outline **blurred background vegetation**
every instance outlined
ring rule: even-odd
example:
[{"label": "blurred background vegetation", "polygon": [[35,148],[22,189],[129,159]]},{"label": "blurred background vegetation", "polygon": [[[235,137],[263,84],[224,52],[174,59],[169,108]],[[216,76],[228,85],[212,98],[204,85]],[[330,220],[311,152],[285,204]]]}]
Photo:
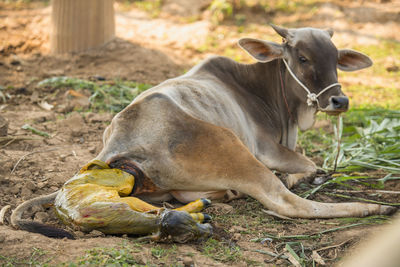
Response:
[{"label": "blurred background vegetation", "polygon": [[[281,42],[281,38],[270,28],[269,23],[290,27],[306,27],[331,28],[335,31],[333,42],[340,48],[351,48],[369,55],[375,63],[371,68],[352,73],[339,72],[339,81],[343,86],[342,90],[350,97],[351,108],[341,120],[321,114],[315,126],[308,131],[300,132],[297,149],[308,156],[328,173],[333,170],[339,136],[342,142],[338,158],[338,172],[317,184],[304,183],[294,190],[299,195],[320,201],[333,202],[354,200],[399,206],[398,195],[382,193],[375,190],[397,190],[400,171],[400,29],[400,0],[333,0],[329,1],[309,0],[125,0],[116,0],[114,5],[116,13],[116,39],[97,50],[53,56],[48,53],[50,0],[0,0],[0,110],[10,118],[13,134],[43,135],[47,147],[54,145],[53,131],[68,145],[72,144],[69,134],[57,129],[74,111],[85,117],[98,115],[103,123],[99,125],[89,122],[90,133],[77,146],[100,147],[101,134],[111,117],[125,107],[139,94],[166,79],[180,75],[211,54],[226,56],[245,63],[255,62],[236,45],[238,38],[249,37]],[[233,226],[240,226],[241,239],[251,238],[251,246],[234,245],[230,242],[211,239],[203,246],[192,250],[221,263],[232,264],[240,261],[253,266],[264,265],[245,255],[256,243],[264,250],[267,238],[287,242],[279,244],[292,246],[302,266],[310,266],[316,263],[310,252],[321,247],[331,245],[333,236],[328,234],[330,244],[321,242],[327,224],[334,224],[334,230],[366,224],[381,223],[388,218],[384,216],[331,221],[305,220],[288,221],[276,220],[263,214],[259,203],[249,198],[240,202],[231,202],[233,212],[219,215],[214,219],[223,230]],[[90,250],[77,264],[69,262],[69,266],[96,265],[102,262],[106,265],[136,264],[128,247],[122,245],[121,249]],[[150,243],[151,255],[147,258],[156,264],[172,265],[182,253],[175,246],[164,248]],[[1,147],[18,160],[18,150],[25,151],[26,147],[3,142]],[[46,162],[39,160],[28,168],[42,170]],[[320,253],[332,263],[338,260],[335,249],[335,254]],[[9,267],[21,261],[3,256]],[[33,117],[35,112],[45,112],[47,117],[39,120]],[[33,254],[27,265],[39,265]],[[141,244],[134,248],[142,256]],[[44,255],[42,251],[33,250],[36,256]],[[275,230],[279,236],[265,234]],[[337,255],[342,256],[347,244]],[[29,126],[21,129],[26,122]]]}]

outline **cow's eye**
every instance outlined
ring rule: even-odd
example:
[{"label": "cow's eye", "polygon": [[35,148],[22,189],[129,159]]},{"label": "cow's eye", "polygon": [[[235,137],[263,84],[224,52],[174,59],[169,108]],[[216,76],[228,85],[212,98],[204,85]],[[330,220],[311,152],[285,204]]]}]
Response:
[{"label": "cow's eye", "polygon": [[299,56],[299,60],[302,64],[303,63],[307,62],[307,58],[306,58],[303,56]]}]

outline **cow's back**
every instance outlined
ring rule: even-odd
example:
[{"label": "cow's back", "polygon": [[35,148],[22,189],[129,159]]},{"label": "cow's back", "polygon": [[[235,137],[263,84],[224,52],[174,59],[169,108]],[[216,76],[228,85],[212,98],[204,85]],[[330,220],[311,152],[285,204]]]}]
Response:
[{"label": "cow's back", "polygon": [[[250,115],[240,102],[243,97],[238,90],[208,71],[203,66],[209,62],[205,62],[194,68],[186,74],[176,78],[168,80],[138,96],[132,103],[131,106],[144,105],[153,105],[152,113],[163,112],[162,107],[155,103],[152,99],[155,95],[162,96],[177,108],[178,112],[182,112],[194,118],[222,127],[232,130],[246,146],[251,147],[253,145],[257,128]],[[143,116],[148,116],[144,113]]]}]

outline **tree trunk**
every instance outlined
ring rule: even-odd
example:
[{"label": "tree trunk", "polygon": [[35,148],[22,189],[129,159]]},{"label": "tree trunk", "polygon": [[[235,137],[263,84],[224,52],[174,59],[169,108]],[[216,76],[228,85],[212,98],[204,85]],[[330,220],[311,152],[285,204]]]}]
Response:
[{"label": "tree trunk", "polygon": [[115,32],[115,25],[113,4],[114,0],[52,0],[52,12],[51,19],[52,29],[50,39],[50,43],[51,53],[78,52],[98,47],[113,39]]}]

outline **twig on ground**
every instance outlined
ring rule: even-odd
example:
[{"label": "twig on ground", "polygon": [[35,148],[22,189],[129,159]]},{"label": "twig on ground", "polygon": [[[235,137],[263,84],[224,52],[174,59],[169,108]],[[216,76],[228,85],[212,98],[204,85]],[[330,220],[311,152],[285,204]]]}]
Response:
[{"label": "twig on ground", "polygon": [[[290,240],[307,240],[316,239],[320,238],[322,234],[324,234],[341,230],[357,226],[371,224],[369,223],[361,222],[363,223],[358,223],[347,225],[337,227],[324,230],[307,235],[308,234],[298,235],[282,236],[278,236],[270,234],[265,234],[265,236],[274,240],[283,240],[281,241]],[[258,242],[259,239],[260,241],[260,238],[256,239],[254,239],[250,241]]]},{"label": "twig on ground", "polygon": [[288,258],[287,256],[283,255],[283,253],[278,254],[271,252],[263,250],[257,249],[256,250],[252,250],[250,251],[255,252],[267,255],[275,258],[272,259],[265,262],[271,262],[278,258],[287,260]]},{"label": "twig on ground", "polygon": [[41,138],[37,138],[28,136],[7,136],[3,137],[0,137],[0,143],[4,142],[8,142],[0,147],[1,148],[3,148],[7,146],[15,141],[26,140],[42,140]]},{"label": "twig on ground", "polygon": [[14,166],[11,172],[11,174],[13,173],[21,161],[26,157],[33,154],[37,153],[41,153],[48,152],[60,149],[62,148],[52,148],[50,149],[39,151],[33,151],[26,154],[21,157]]},{"label": "twig on ground", "polygon": [[23,136],[4,136],[0,137],[0,142],[6,142],[12,140],[42,140],[42,138],[36,137],[34,137],[22,135]]},{"label": "twig on ground", "polygon": [[314,250],[318,252],[319,251],[330,249],[339,247],[347,243],[353,239],[354,238],[351,238],[343,242],[338,244],[325,247]]},{"label": "twig on ground", "polygon": [[12,139],[9,141],[4,145],[0,147],[1,148],[3,148],[7,146],[15,141],[16,141],[15,137],[14,139]]},{"label": "twig on ground", "polygon": [[75,151],[76,150],[72,150],[72,154],[76,160],[79,160]]},{"label": "twig on ground", "polygon": [[349,228],[362,225],[366,225],[368,223],[361,222],[363,223],[356,223],[348,225],[341,226],[334,228],[332,228],[325,230],[320,231],[314,234],[315,235],[320,235],[325,233],[334,232],[340,230]]},{"label": "twig on ground", "polygon": [[334,192],[341,193],[371,193],[388,194],[400,194],[400,191],[396,191],[382,190],[363,190],[357,191],[359,190],[346,190],[334,189]]},{"label": "twig on ground", "polygon": [[9,205],[7,205],[3,207],[0,211],[0,225],[4,225],[4,219],[6,212],[12,207]]}]

